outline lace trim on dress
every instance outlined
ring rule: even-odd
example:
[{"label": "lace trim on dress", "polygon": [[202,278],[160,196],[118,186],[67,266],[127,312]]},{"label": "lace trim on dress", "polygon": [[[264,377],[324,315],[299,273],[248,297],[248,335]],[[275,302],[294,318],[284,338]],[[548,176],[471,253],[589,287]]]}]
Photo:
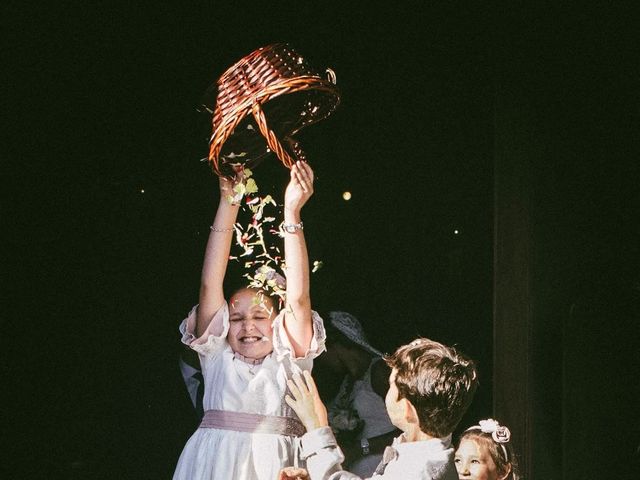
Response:
[{"label": "lace trim on dress", "polygon": [[[227,345],[226,337],[229,329],[229,316],[227,303],[225,303],[214,315],[207,329],[201,337],[196,337],[195,333],[196,323],[196,316],[198,305],[194,306],[187,317],[180,325],[179,329],[182,335],[182,343],[188,345],[197,352],[204,355],[210,355],[218,352]],[[211,334],[211,331],[222,322],[222,331],[220,336]]]},{"label": "lace trim on dress", "polygon": [[253,366],[262,364],[264,360],[268,355],[264,357],[258,359],[248,358],[237,352],[233,352],[235,358],[243,362]]},{"label": "lace trim on dress", "polygon": [[296,357],[286,332],[283,325],[284,315],[284,311],[280,312],[273,323],[273,336],[274,352],[279,363],[286,357],[293,359],[311,359],[315,358],[325,350],[326,333],[324,327],[323,320],[317,312],[312,310],[312,322],[313,334],[309,349],[304,357]]}]

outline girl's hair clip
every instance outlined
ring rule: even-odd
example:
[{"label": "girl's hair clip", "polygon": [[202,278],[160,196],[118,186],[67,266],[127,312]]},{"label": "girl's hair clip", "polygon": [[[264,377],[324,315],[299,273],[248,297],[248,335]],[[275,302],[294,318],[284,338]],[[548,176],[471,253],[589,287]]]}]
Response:
[{"label": "girl's hair clip", "polygon": [[496,420],[492,419],[487,419],[485,420],[481,420],[478,425],[470,427],[467,431],[472,430],[480,430],[484,433],[490,433],[492,437],[495,442],[500,444],[509,443],[511,435],[509,428],[505,426],[499,424]]}]

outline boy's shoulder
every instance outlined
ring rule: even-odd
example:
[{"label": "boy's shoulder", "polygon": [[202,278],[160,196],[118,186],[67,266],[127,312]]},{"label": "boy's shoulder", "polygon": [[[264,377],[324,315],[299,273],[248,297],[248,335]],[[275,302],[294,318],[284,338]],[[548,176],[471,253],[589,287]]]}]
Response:
[{"label": "boy's shoulder", "polygon": [[444,462],[442,459],[432,459],[427,458],[425,468],[421,477],[421,480],[458,480],[458,475],[453,456]]},{"label": "boy's shoulder", "polygon": [[400,436],[394,440],[393,445],[385,450],[385,460],[389,462],[382,472],[382,476],[371,478],[404,478],[408,480],[457,480],[458,476],[454,461],[454,449],[449,445],[441,442],[437,439],[414,442],[402,442]]}]

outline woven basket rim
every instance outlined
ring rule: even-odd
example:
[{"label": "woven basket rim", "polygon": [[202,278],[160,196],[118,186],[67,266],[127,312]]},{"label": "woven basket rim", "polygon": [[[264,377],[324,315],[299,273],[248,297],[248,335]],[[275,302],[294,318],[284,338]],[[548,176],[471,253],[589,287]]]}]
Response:
[{"label": "woven basket rim", "polygon": [[240,67],[245,65],[249,63],[253,58],[257,56],[262,52],[267,52],[272,50],[276,50],[279,46],[285,48],[290,46],[290,44],[286,42],[275,42],[258,48],[248,53],[241,58],[225,70],[218,78],[216,82],[213,83],[217,85],[221,84],[223,80],[227,78],[232,72]]},{"label": "woven basket rim", "polygon": [[[322,109],[316,117],[314,110],[301,122],[289,131],[283,133],[285,137],[290,137],[305,127],[315,123],[327,117],[333,113],[340,103],[340,95],[339,91],[333,82],[320,76],[314,69],[304,74],[294,75],[288,77],[280,76],[273,78],[263,85],[258,84],[256,90],[246,92],[231,101],[221,103],[220,99],[226,94],[225,87],[235,82],[238,75],[242,75],[244,70],[243,66],[252,64],[254,60],[260,61],[260,57],[272,50],[282,49],[292,51],[302,59],[303,57],[286,42],[277,42],[257,49],[246,55],[229,67],[224,72],[206,91],[205,96],[215,87],[216,91],[215,103],[212,110],[208,109],[212,114],[213,131],[210,138],[210,151],[209,160],[217,173],[221,174],[219,163],[219,156],[227,140],[232,137],[236,127],[250,114],[256,114],[255,109],[282,95],[307,92],[317,92],[324,99],[317,105]],[[261,132],[265,137],[268,133],[274,143],[273,133],[266,130]],[[289,165],[291,161],[286,161],[278,155],[285,165]],[[305,115],[303,110],[300,115]],[[275,140],[276,146],[279,141]]]},{"label": "woven basket rim", "polygon": [[[243,101],[238,103],[225,113],[224,118],[234,117],[241,113],[240,119],[250,112],[254,103],[263,104],[284,94],[296,93],[311,89],[312,90],[324,92],[335,99],[335,104],[330,107],[331,113],[340,103],[339,95],[331,83],[323,80],[317,76],[302,76],[294,78],[302,80],[313,80],[313,82],[308,82],[302,87],[293,89],[284,81],[280,80],[269,85],[269,89],[278,90],[272,93],[265,88],[253,95],[247,96]],[[212,138],[216,137],[216,132],[213,133]],[[289,133],[294,135],[297,130]],[[320,119],[314,120],[319,122]]]}]

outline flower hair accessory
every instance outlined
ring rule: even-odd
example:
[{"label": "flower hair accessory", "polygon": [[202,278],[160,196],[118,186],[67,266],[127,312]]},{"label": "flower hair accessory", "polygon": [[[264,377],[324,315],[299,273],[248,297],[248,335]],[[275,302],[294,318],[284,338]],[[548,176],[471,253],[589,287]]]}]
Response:
[{"label": "flower hair accessory", "polygon": [[499,424],[496,420],[492,419],[480,420],[478,427],[471,427],[473,428],[479,428],[482,432],[486,433],[490,433],[493,439],[497,443],[508,443],[510,440],[511,434],[509,429],[505,426]]},{"label": "flower hair accessory", "polygon": [[507,450],[504,445],[510,441],[511,434],[509,429],[505,426],[501,425],[494,419],[479,420],[479,425],[473,426],[467,429],[466,431],[479,430],[484,433],[491,434],[492,439],[498,444],[499,444],[504,454],[505,460],[509,462],[509,455]]}]

